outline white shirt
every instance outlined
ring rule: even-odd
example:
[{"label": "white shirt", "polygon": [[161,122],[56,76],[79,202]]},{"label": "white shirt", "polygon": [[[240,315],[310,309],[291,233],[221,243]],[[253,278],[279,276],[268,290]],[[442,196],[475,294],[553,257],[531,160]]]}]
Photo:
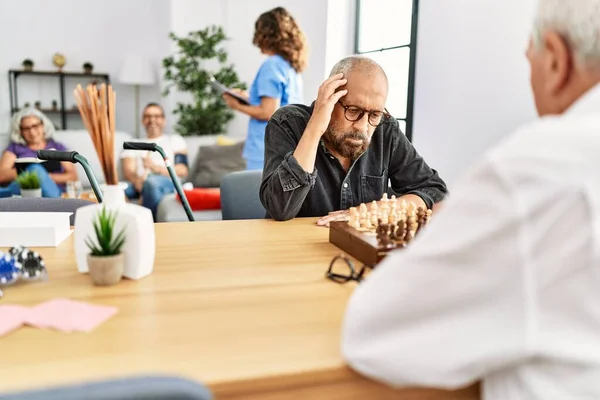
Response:
[{"label": "white shirt", "polygon": [[521,129],[486,155],[462,180],[442,208],[409,247],[389,255],[357,288],[350,301],[344,324],[342,351],[351,366],[366,375],[394,386],[418,386],[453,389],[483,380],[483,400],[533,400],[600,399],[600,86],[591,90],[563,115],[543,118]]},{"label": "white shirt", "polygon": [[[136,142],[140,142],[155,143],[163,148],[168,158],[172,161],[174,161],[174,155],[183,153],[187,155],[187,145],[182,136],[174,134],[168,135],[164,134],[156,138],[143,138],[130,140]],[[144,175],[143,158],[149,156],[155,165],[164,167],[165,163],[160,153],[135,150],[122,150],[121,154],[121,158],[137,158],[137,173],[140,177]]]}]

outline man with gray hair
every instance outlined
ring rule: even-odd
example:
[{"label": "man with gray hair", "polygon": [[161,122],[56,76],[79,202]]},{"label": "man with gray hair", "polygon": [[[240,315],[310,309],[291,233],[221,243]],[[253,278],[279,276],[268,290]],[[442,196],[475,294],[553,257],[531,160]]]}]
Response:
[{"label": "man with gray hair", "polygon": [[384,110],[388,92],[388,80],[382,68],[368,57],[350,56],[338,62],[334,67],[329,78],[320,86],[316,100],[311,106],[289,105],[277,110],[268,123],[265,133],[265,164],[259,196],[269,216],[277,220],[286,220],[298,217],[323,217],[318,222],[323,225],[332,220],[347,218],[345,210],[359,204],[381,199],[384,193],[429,208],[443,199],[447,188],[436,172],[427,165],[401,131],[398,122]]},{"label": "man with gray hair", "polygon": [[344,323],[342,351],[351,366],[366,375],[394,386],[421,386],[454,389],[482,381],[483,400],[512,399],[600,399],[600,180],[597,175],[600,168],[600,0],[538,0],[535,27],[527,54],[531,69],[531,84],[540,119],[520,129],[482,157],[456,187],[429,225],[407,249],[389,255],[358,287],[350,300]]}]

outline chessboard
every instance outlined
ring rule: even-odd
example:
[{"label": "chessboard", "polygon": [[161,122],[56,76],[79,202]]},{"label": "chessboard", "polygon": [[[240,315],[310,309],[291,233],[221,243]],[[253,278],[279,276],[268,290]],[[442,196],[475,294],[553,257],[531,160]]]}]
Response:
[{"label": "chessboard", "polygon": [[380,201],[374,201],[368,205],[363,203],[357,207],[353,207],[348,210],[348,217],[346,221],[334,221],[330,223],[329,241],[348,254],[366,265],[373,267],[383,259],[389,251],[406,247],[429,221],[433,211],[416,206],[412,203],[396,199],[394,195],[389,199],[385,193]]}]

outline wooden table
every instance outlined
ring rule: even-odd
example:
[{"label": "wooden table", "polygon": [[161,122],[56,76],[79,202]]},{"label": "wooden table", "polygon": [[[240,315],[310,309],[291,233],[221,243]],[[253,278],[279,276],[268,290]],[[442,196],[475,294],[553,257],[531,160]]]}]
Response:
[{"label": "wooden table", "polygon": [[458,392],[419,390],[394,391],[360,376],[345,366],[339,350],[340,326],[347,301],[353,289],[353,284],[339,285],[324,279],[329,260],[340,251],[327,242],[327,229],[316,227],[312,219],[279,223],[271,221],[234,221],[156,224],[157,253],[154,274],[139,281],[124,281],[115,287],[93,287],[88,276],[76,271],[72,237],[56,248],[37,249],[46,261],[50,276],[48,283],[32,283],[6,289],[3,302],[33,305],[59,296],[120,308],[117,315],[91,333],[66,334],[25,327],[0,339],[0,392],[67,383],[143,374],[165,374],[182,376],[207,384],[220,399],[290,399],[310,397],[332,399],[394,398],[411,399],[457,399],[478,398],[478,387]]}]

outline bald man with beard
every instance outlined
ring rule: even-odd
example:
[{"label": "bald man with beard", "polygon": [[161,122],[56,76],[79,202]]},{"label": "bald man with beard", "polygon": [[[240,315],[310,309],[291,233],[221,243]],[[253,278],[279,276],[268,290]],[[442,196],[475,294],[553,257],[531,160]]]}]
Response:
[{"label": "bald man with beard", "polygon": [[382,68],[371,59],[359,56],[350,56],[339,61],[333,68],[329,77],[319,88],[317,99],[310,105],[288,105],[278,110],[268,123],[265,136],[265,166],[259,195],[269,217],[279,220],[287,220],[297,217],[322,217],[317,222],[322,225],[347,217],[345,211],[351,207],[381,199],[384,193],[429,208],[443,199],[447,191],[446,186],[436,171],[429,167],[401,131],[397,120],[388,114],[385,108],[388,92],[388,79]]}]

